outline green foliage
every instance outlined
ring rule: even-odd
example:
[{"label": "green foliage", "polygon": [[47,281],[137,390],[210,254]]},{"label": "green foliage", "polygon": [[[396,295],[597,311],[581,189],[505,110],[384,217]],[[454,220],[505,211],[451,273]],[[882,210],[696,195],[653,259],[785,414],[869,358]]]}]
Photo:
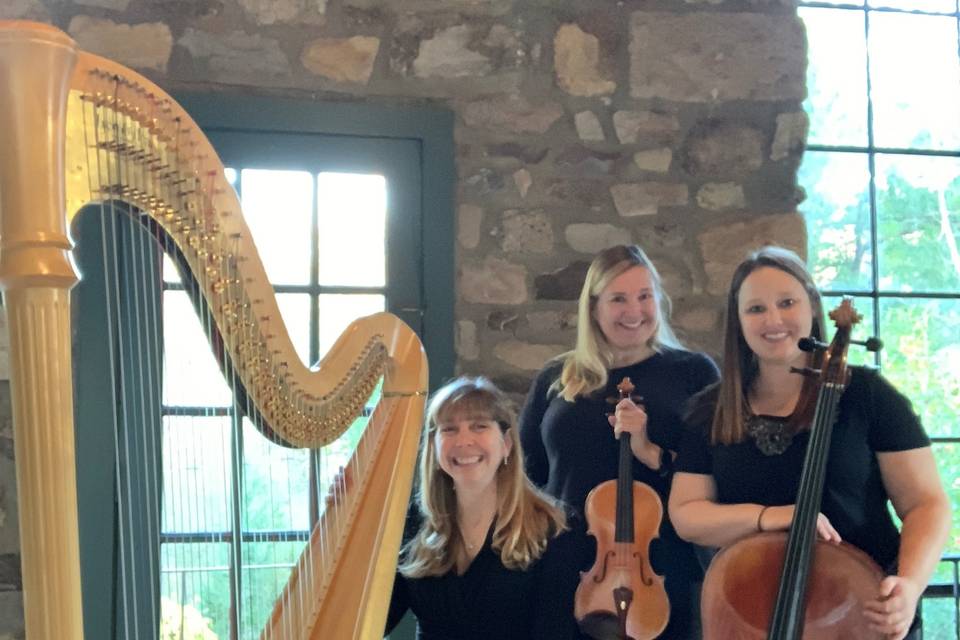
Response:
[{"label": "green foliage", "polygon": [[[322,488],[328,486],[336,472],[348,462],[368,423],[368,417],[359,417],[339,439],[319,453],[287,449],[268,443],[247,424],[244,429],[244,458],[242,473],[241,521],[244,533],[254,538],[243,543],[240,577],[240,618],[239,639],[257,640],[304,547],[303,541],[273,542],[256,538],[264,531],[298,531],[306,535],[310,527],[307,515],[311,482],[310,457],[318,456],[321,478],[315,483]],[[211,636],[196,636],[197,640],[230,637],[231,597],[230,544],[221,543],[167,543],[162,549],[163,578],[160,593],[171,602],[190,602],[182,609],[207,622]],[[232,522],[230,489],[220,486],[211,488],[193,486],[190,501],[202,506],[203,521]],[[213,457],[229,455],[228,448],[208,449],[207,453]],[[168,489],[176,485],[176,474],[166,479]],[[227,470],[229,461],[208,461]],[[378,385],[370,402],[379,400],[381,391]],[[196,432],[194,446],[200,446],[204,438]],[[194,640],[194,636],[184,635],[182,640]],[[183,509],[196,508],[191,503]],[[180,437],[191,438],[189,432]],[[171,620],[180,618],[171,613]],[[173,628],[166,622],[164,628]]]},{"label": "green foliage", "polygon": [[[948,158],[877,158],[878,176],[875,193],[877,217],[877,279],[874,273],[868,180],[864,180],[866,155],[807,152],[799,178],[810,194],[801,208],[809,224],[808,258],[819,286],[825,290],[879,291],[879,331],[885,345],[880,359],[884,375],[911,400],[931,437],[960,438],[960,316],[960,264],[955,249],[960,229],[960,177],[936,182],[930,175],[960,175],[960,163]],[[952,528],[945,553],[960,553],[960,448],[954,442],[933,443],[939,472],[952,505]],[[956,621],[952,600],[924,602],[925,637],[953,637]],[[932,581],[952,584],[955,568],[951,562],[941,562]],[[951,298],[921,298],[896,295],[903,292],[935,292],[955,295]],[[858,306],[871,304],[870,298],[860,299]],[[846,190],[828,187],[845,182]],[[847,180],[837,179],[846,172]]]},{"label": "green foliage", "polygon": [[194,607],[188,604],[182,605],[168,598],[161,597],[161,619],[159,640],[218,640],[219,636],[210,628],[210,620],[206,618]]}]

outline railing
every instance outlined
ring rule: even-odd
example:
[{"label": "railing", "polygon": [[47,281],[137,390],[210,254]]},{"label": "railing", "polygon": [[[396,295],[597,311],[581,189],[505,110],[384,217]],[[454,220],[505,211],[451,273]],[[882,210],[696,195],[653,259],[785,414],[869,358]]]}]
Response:
[{"label": "railing", "polygon": [[[941,562],[950,565],[951,582],[932,582],[925,590],[920,604],[920,608],[924,623],[923,640],[948,640],[952,638],[960,640],[960,554],[947,554],[942,557]],[[942,605],[942,599],[952,599],[952,611]]]}]

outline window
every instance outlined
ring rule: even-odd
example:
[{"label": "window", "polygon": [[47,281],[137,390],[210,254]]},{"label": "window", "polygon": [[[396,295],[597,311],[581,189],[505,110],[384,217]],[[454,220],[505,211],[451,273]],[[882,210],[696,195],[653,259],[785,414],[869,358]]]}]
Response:
[{"label": "window", "polygon": [[960,377],[960,149],[960,17],[957,0],[870,0],[862,2],[801,2],[799,13],[806,26],[809,52],[807,112],[811,121],[807,147],[798,177],[808,196],[800,207],[808,222],[808,258],[829,309],[843,295],[851,295],[865,322],[858,334],[880,336],[886,345],[878,355],[851,351],[851,361],[881,365],[884,375],[912,400],[931,437],[941,474],[953,506],[953,530],[945,554],[922,603],[926,638],[960,637],[957,609],[957,565],[960,560]]},{"label": "window", "polygon": [[[161,629],[186,633],[187,611],[202,630],[204,617],[217,637],[258,638],[323,506],[332,478],[349,460],[366,423],[362,418],[335,443],[316,452],[282,447],[267,440],[247,418],[239,419],[232,405],[232,396],[212,357],[203,331],[171,260],[165,266],[163,406],[163,499],[161,507],[160,560]],[[304,365],[317,362],[352,319],[386,309],[386,275],[387,177],[378,173],[315,172],[291,169],[227,168],[227,177],[241,197],[243,212],[276,295],[283,320]],[[405,188],[391,182],[391,189],[399,193]],[[419,252],[419,247],[402,247],[405,252]],[[321,143],[314,154],[327,154]],[[410,162],[417,164],[415,147]]]}]

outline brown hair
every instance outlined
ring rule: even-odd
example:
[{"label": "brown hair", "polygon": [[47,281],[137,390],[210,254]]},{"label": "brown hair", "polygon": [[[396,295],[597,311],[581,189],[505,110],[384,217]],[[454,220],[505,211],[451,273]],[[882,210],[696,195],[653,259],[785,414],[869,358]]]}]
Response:
[{"label": "brown hair", "polygon": [[420,451],[417,503],[423,519],[419,531],[403,548],[399,570],[406,577],[439,576],[449,572],[455,564],[457,543],[462,541],[456,518],[456,496],[452,479],[440,468],[433,441],[438,425],[456,416],[482,414],[497,422],[503,434],[512,444],[512,452],[497,472],[498,494],[492,546],[498,551],[505,567],[525,569],[542,555],[549,539],[566,529],[566,516],[559,503],[536,488],[527,477],[523,468],[524,458],[511,400],[488,379],[483,377],[460,377],[445,385],[432,396],[427,411]]},{"label": "brown hair", "polygon": [[[796,253],[780,247],[766,246],[752,253],[735,269],[727,297],[724,336],[724,350],[718,399],[712,422],[711,441],[716,444],[730,444],[742,441],[745,437],[745,422],[750,413],[746,395],[759,372],[754,354],[745,341],[739,317],[739,292],[744,281],[751,273],[763,267],[770,267],[785,272],[800,282],[809,297],[813,314],[812,337],[822,341],[825,334],[824,316],[821,297],[812,278],[803,262]],[[813,380],[806,378],[801,394],[801,400],[788,422],[789,429],[798,431],[808,427],[814,410],[816,394],[812,393]]]}]

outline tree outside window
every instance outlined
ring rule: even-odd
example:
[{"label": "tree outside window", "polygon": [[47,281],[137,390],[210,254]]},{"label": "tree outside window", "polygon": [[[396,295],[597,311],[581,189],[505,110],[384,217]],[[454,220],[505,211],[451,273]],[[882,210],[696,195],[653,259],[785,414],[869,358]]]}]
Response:
[{"label": "tree outside window", "polygon": [[808,259],[828,308],[843,295],[850,295],[865,318],[859,336],[879,335],[886,345],[879,355],[851,352],[851,361],[882,366],[883,374],[911,399],[934,443],[934,451],[953,509],[953,526],[946,553],[923,603],[925,638],[958,638],[957,597],[938,598],[956,593],[957,558],[960,551],[960,249],[960,17],[957,0],[871,0],[864,2],[802,2],[799,11],[808,35],[808,98],[804,105],[810,121],[808,145],[797,177],[807,196],[800,208],[809,223]]}]

